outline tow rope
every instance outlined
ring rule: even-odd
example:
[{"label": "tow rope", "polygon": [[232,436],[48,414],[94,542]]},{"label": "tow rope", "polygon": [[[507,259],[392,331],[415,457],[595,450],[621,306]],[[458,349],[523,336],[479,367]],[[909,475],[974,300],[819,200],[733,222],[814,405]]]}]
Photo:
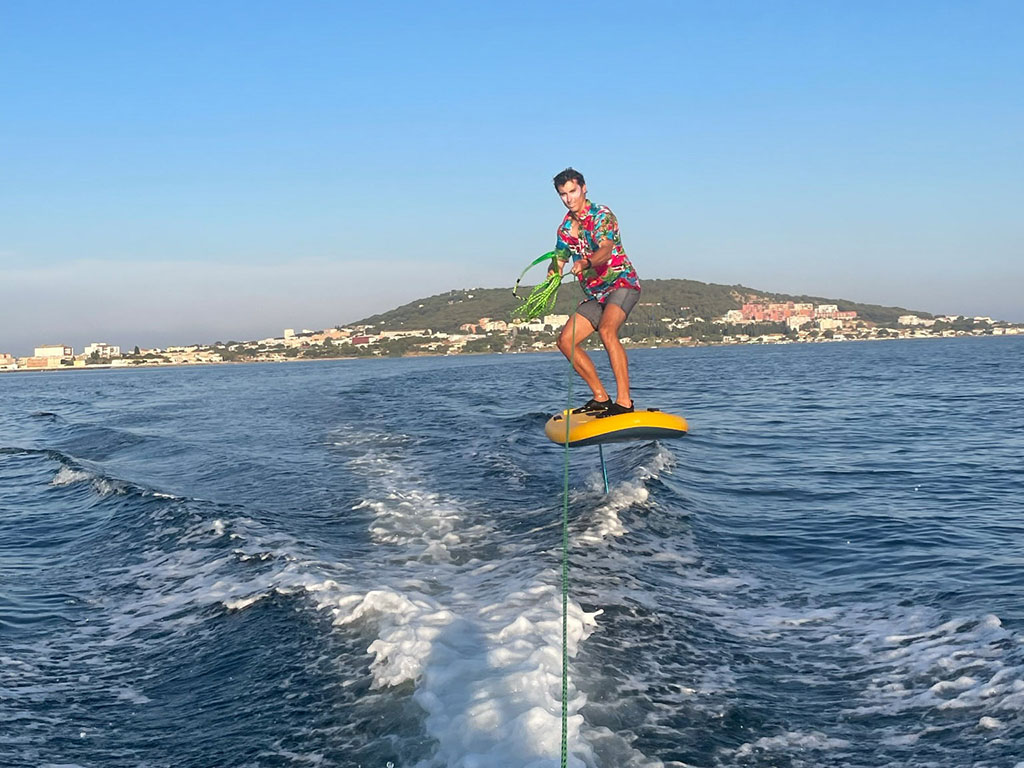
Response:
[{"label": "tow rope", "polygon": [[567,768],[567,759],[568,685],[568,652],[567,635],[568,613],[569,569],[568,501],[569,497],[569,444],[573,381],[575,372],[574,362],[576,345],[575,340],[576,313],[572,318],[572,349],[567,389],[566,428],[564,448],[563,493],[562,535],[562,689],[561,696],[562,702],[561,719],[561,768]]},{"label": "tow rope", "polygon": [[[567,388],[566,429],[564,445],[562,527],[562,650],[561,727],[561,768],[567,768],[568,750],[568,605],[569,583],[569,520],[568,513],[569,491],[569,475],[570,415],[572,410],[572,394],[575,369],[575,344],[576,314],[573,312],[571,324],[573,346],[570,356],[570,365]],[[551,261],[558,255],[554,250],[535,259],[521,273],[512,291],[514,296],[524,303],[512,311],[512,316],[526,320],[535,319],[549,313],[553,309],[557,296],[557,292],[563,276],[556,271],[542,283],[534,287],[529,296],[524,299],[518,292],[521,280],[531,268],[546,261]]]}]

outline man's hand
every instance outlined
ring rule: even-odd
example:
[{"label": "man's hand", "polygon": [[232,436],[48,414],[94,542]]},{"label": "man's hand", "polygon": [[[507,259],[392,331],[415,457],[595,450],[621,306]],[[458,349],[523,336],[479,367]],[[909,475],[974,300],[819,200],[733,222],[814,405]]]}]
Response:
[{"label": "man's hand", "polygon": [[604,263],[610,259],[613,248],[612,242],[607,240],[601,242],[596,250],[589,257],[585,257],[573,263],[571,270],[574,275],[579,275],[583,272]]}]

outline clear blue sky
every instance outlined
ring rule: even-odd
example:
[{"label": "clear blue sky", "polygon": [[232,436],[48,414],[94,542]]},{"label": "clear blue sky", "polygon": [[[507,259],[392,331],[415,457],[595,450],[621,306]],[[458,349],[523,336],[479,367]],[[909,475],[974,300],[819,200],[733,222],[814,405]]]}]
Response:
[{"label": "clear blue sky", "polygon": [[105,2],[2,0],[0,15],[0,350],[23,355],[38,343],[106,341],[124,346],[257,338],[289,327],[323,328],[454,288],[509,286],[527,261],[549,249],[563,211],[549,180],[569,164],[585,172],[592,200],[612,206],[641,277],[673,277],[1024,321],[1024,2],[1004,1],[781,2],[387,3],[227,1]]}]

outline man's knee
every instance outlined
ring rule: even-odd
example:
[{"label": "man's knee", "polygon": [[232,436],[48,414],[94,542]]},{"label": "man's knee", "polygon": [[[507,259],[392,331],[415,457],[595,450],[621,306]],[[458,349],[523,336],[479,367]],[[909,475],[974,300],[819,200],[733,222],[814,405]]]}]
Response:
[{"label": "man's knee", "polygon": [[611,324],[602,324],[598,330],[603,343],[606,345],[610,343],[617,343],[619,339],[619,334],[620,326]]}]

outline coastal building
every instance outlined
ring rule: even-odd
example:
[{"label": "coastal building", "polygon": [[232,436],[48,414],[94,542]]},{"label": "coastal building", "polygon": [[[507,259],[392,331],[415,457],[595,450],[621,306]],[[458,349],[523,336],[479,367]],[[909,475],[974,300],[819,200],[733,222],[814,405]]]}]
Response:
[{"label": "coastal building", "polygon": [[510,324],[510,327],[519,331],[528,331],[536,333],[543,333],[547,328],[547,324],[541,319],[535,319],[530,321],[519,321]]},{"label": "coastal building", "polygon": [[85,347],[83,351],[83,355],[90,356],[95,353],[99,358],[109,358],[121,356],[121,351],[119,346],[111,345],[104,342],[93,342]]},{"label": "coastal building", "polygon": [[813,318],[805,315],[790,316],[786,321],[787,327],[793,330],[796,330],[804,326],[813,322]]},{"label": "coastal building", "polygon": [[[854,311],[839,312],[837,305],[831,304],[814,306],[810,303],[784,302],[772,303],[762,301],[744,304],[739,312],[741,320],[757,322],[786,322],[792,317],[825,318],[847,320],[854,320],[858,314]],[[732,310],[725,315],[725,322],[739,322],[733,319],[735,310]]]},{"label": "coastal building", "polygon": [[432,334],[430,329],[412,329],[408,330],[384,331],[380,332],[379,336],[384,339],[393,339],[411,337],[428,337]]},{"label": "coastal building", "polygon": [[13,356],[7,353],[0,353],[0,370],[13,370],[17,368],[17,361]]},{"label": "coastal building", "polygon": [[17,368],[34,369],[61,368],[63,358],[55,356],[37,356],[18,358],[17,364]]},{"label": "coastal building", "polygon": [[35,347],[34,352],[34,357],[45,358],[55,358],[59,359],[66,358],[70,358],[74,356],[73,347],[66,345],[60,344],[58,345],[46,345]]},{"label": "coastal building", "polygon": [[917,326],[930,327],[934,325],[936,321],[935,319],[926,319],[912,314],[899,316],[897,320],[898,324],[902,326]]}]

